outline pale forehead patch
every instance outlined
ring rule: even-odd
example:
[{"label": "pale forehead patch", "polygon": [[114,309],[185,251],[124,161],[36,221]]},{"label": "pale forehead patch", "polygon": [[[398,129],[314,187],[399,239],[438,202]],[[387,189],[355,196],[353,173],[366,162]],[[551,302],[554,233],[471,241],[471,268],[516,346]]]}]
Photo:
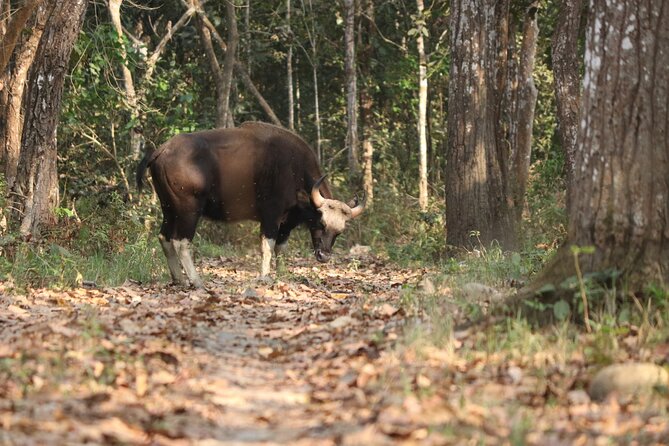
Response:
[{"label": "pale forehead patch", "polygon": [[345,228],[345,224],[351,217],[351,212],[350,207],[341,201],[329,199],[325,199],[323,204],[319,209],[322,214],[321,221],[326,230],[330,230],[339,233],[343,232]]}]

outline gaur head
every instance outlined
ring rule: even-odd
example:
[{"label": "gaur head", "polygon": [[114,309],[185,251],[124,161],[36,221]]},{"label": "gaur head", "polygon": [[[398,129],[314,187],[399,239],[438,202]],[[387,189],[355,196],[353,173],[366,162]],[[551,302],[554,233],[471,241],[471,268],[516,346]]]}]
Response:
[{"label": "gaur head", "polygon": [[330,259],[332,248],[337,237],[346,228],[346,222],[357,217],[363,212],[365,207],[364,198],[361,203],[357,198],[350,205],[338,200],[324,198],[320,192],[320,186],[326,176],[322,176],[313,186],[311,192],[311,201],[314,207],[317,211],[316,216],[310,223],[310,229],[314,251],[316,258],[319,262],[324,263]]}]

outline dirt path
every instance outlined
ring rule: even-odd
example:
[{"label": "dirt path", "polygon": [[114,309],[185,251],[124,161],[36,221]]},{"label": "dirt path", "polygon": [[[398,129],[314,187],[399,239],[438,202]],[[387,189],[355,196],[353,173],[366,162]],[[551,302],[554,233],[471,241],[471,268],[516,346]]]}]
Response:
[{"label": "dirt path", "polygon": [[384,395],[362,390],[377,373],[372,363],[397,339],[399,289],[405,283],[418,280],[419,272],[399,271],[371,258],[319,267],[310,260],[290,260],[291,272],[270,286],[254,282],[256,258],[211,260],[202,266],[210,275],[208,291],[189,291],[158,285],[149,287],[136,285],[105,289],[80,289],[63,292],[38,289],[24,295],[0,296],[0,444],[128,443],[143,444],[340,444],[366,442],[383,443],[391,439],[368,430],[377,417]]},{"label": "dirt path", "polygon": [[602,363],[647,362],[669,364],[669,339],[650,342],[651,326],[619,325],[615,332],[586,333],[555,327],[539,332],[512,317],[500,324],[482,324],[474,329],[452,332],[448,320],[454,315],[454,293],[444,286],[425,294],[401,291],[406,284],[416,284],[425,272],[400,269],[374,258],[339,260],[322,268],[309,259],[289,260],[290,270],[271,286],[254,282],[258,258],[212,259],[202,265],[208,276],[209,291],[191,291],[160,285],[145,286],[134,284],[109,289],[36,290],[16,295],[0,282],[0,445],[154,444],[159,445],[235,445],[534,444],[666,444],[669,433],[669,399],[661,392],[648,401],[591,401],[585,390]]}]

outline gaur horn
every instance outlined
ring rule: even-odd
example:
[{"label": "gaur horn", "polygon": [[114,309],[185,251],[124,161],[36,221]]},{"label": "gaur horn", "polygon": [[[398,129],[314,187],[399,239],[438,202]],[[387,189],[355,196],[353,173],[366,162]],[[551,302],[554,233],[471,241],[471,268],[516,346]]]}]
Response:
[{"label": "gaur horn", "polygon": [[311,199],[314,205],[317,209],[321,207],[324,203],[325,199],[321,194],[319,189],[321,184],[327,176],[323,175],[313,186],[311,192]]},{"label": "gaur horn", "polygon": [[355,202],[355,206],[351,208],[351,218],[355,218],[357,217],[364,211],[366,202],[366,194],[363,192],[362,198],[359,203],[358,198],[356,195]]}]

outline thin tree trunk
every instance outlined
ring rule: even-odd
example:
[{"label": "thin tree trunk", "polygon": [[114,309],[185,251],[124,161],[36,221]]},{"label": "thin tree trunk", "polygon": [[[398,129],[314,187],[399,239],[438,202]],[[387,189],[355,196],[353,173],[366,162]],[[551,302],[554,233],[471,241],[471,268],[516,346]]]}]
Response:
[{"label": "thin tree trunk", "polygon": [[419,105],[418,122],[419,144],[419,206],[422,211],[426,211],[428,204],[428,189],[427,166],[427,113],[428,91],[427,66],[427,59],[425,51],[424,32],[426,35],[426,28],[424,22],[424,7],[423,0],[416,0],[419,23],[417,25],[417,45],[419,60]]},{"label": "thin tree trunk", "polygon": [[251,56],[252,48],[251,41],[252,43],[251,34],[250,20],[251,14],[251,0],[246,0],[244,21],[245,29],[245,43],[246,61],[248,72],[250,77],[251,71]]},{"label": "thin tree trunk", "polygon": [[[255,86],[244,66],[237,60],[234,64],[234,70],[237,74],[242,82],[252,95],[255,96],[258,102],[270,119],[275,125],[282,126],[281,122],[269,104]],[[227,45],[218,32],[213,24],[201,9],[196,11],[202,19],[214,38],[223,52],[227,54]]]},{"label": "thin tree trunk", "polygon": [[371,62],[374,57],[374,47],[371,41],[373,29],[373,25],[375,14],[373,0],[365,0],[362,7],[364,10],[364,18],[360,21],[358,37],[360,50],[359,52],[361,81],[360,98],[360,118],[362,126],[362,157],[363,161],[362,168],[362,183],[368,206],[373,205],[374,193],[373,161],[374,147],[372,140],[374,123],[373,104],[374,106],[373,97],[370,90],[372,81]]},{"label": "thin tree trunk", "polygon": [[11,20],[5,25],[5,29],[2,36],[2,43],[0,46],[0,73],[4,72],[16,45],[25,26],[35,10],[42,0],[29,0],[13,14]]},{"label": "thin tree trunk", "polygon": [[130,131],[130,153],[135,159],[139,158],[142,144],[142,137],[139,128],[139,112],[138,101],[133,78],[128,64],[122,24],[121,23],[120,10],[123,0],[108,0],[108,9],[110,13],[112,24],[116,32],[120,46],[121,66],[125,90],[126,101],[130,114],[130,121],[136,123]]},{"label": "thin tree trunk", "polygon": [[225,122],[229,125],[233,120],[230,104],[230,99],[233,80],[233,74],[235,67],[235,63],[237,56],[237,49],[239,42],[239,37],[237,25],[236,10],[236,5],[234,0],[226,0],[226,20],[228,31],[228,43],[223,64],[224,89],[222,98],[225,103]]},{"label": "thin tree trunk", "polygon": [[39,235],[40,228],[54,220],[53,210],[58,202],[58,192],[56,158],[56,129],[59,117],[65,75],[68,68],[70,54],[82,25],[87,2],[80,0],[64,0],[53,5],[31,69],[26,98],[26,109],[17,179],[11,192],[12,205],[14,209],[13,220],[20,223],[19,232],[26,237]]},{"label": "thin tree trunk", "polygon": [[[312,62],[312,72],[314,88],[314,102],[315,114],[316,136],[316,151],[318,159],[321,163],[323,158],[321,140],[322,142],[322,136],[320,112],[319,101],[318,78],[318,70],[316,62]],[[316,52],[314,48],[313,58],[312,60],[316,61]]]},{"label": "thin tree trunk", "polygon": [[530,166],[533,124],[538,92],[532,74],[534,67],[538,36],[537,11],[537,4],[532,4],[527,10],[524,21],[523,38],[520,50],[520,60],[515,83],[516,92],[514,102],[511,104],[513,108],[512,118],[514,122],[512,126],[513,132],[509,136],[512,145],[511,166],[512,171],[510,176],[513,204],[515,212],[516,226],[520,227],[524,205]]},{"label": "thin tree trunk", "polygon": [[315,22],[315,17],[311,0],[308,0],[308,6],[309,16],[307,19],[307,9],[304,0],[301,0],[301,5],[304,12],[305,29],[306,29],[310,45],[311,55],[305,50],[305,54],[309,60],[312,67],[312,74],[314,94],[314,109],[316,133],[316,151],[319,162],[321,162],[323,158],[321,145],[322,135],[320,114],[318,80],[318,48],[317,41],[318,37],[316,33]]},{"label": "thin tree trunk", "polygon": [[581,20],[584,12],[584,0],[561,0],[559,12],[552,41],[552,52],[553,70],[555,82],[555,91],[557,107],[558,129],[565,159],[565,170],[567,182],[567,213],[570,214],[571,202],[574,172],[574,162],[576,155],[576,145],[578,130],[580,87],[581,78],[580,73],[580,67],[583,59],[579,58],[578,44]]},{"label": "thin tree trunk", "polygon": [[286,65],[287,73],[288,110],[288,126],[290,130],[295,130],[294,119],[294,99],[293,76],[293,46],[292,41],[291,18],[291,0],[286,0],[286,20],[287,24],[286,29],[288,44]]},{"label": "thin tree trunk", "polygon": [[[198,31],[212,74],[216,91],[216,127],[227,127],[227,107],[229,102],[223,100],[225,93],[225,82],[224,75],[215,52],[210,31],[206,26],[201,16],[198,15],[196,20]],[[201,8],[199,0],[195,0],[194,4],[197,8]]]},{"label": "thin tree trunk", "polygon": [[0,117],[4,118],[0,121],[0,140],[7,191],[13,187],[17,172],[21,143],[21,137],[23,125],[23,109],[24,89],[33,60],[45,26],[47,9],[46,5],[40,5],[29,24],[29,33],[16,48],[14,56],[14,63],[11,69],[7,70],[3,83],[4,88],[0,97]]},{"label": "thin tree trunk", "polygon": [[357,79],[355,49],[355,0],[344,0],[345,28],[345,69],[347,96],[347,131],[346,144],[348,152],[349,179],[357,179],[360,173],[359,152],[358,121]]}]

